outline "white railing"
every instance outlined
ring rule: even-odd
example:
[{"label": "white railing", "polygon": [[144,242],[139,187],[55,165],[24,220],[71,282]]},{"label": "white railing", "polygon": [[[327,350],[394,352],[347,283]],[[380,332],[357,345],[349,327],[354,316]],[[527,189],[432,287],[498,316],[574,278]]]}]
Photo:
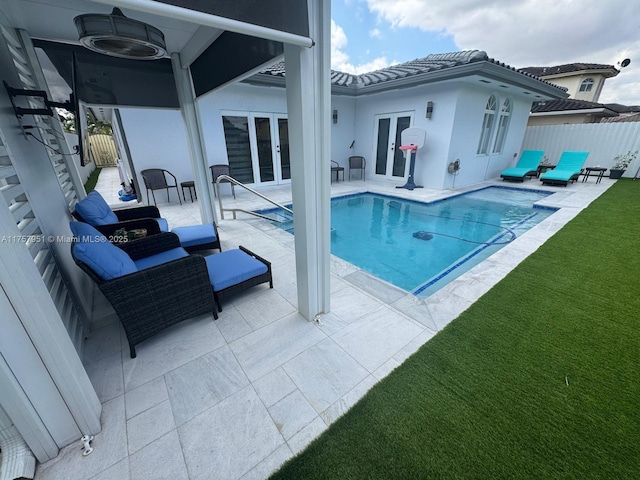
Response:
[{"label": "white railing", "polygon": [[275,222],[281,223],[285,223],[288,221],[283,219],[274,218],[252,211],[239,208],[223,208],[219,185],[222,182],[229,183],[241,187],[277,207],[287,212],[288,214],[293,215],[293,211],[290,209],[272,200],[233,178],[227,175],[219,175],[216,179],[215,184],[216,194],[218,201],[221,215],[221,219],[224,219],[224,212],[232,212],[233,219],[236,219],[236,213],[240,212]]},{"label": "white railing", "polygon": [[[540,126],[530,126],[526,128],[522,150],[532,149],[545,151],[545,154],[551,163],[555,163],[563,151],[588,151],[589,153],[585,166],[599,166],[609,168],[613,165],[615,156],[630,151],[640,150],[640,122],[617,122],[615,123],[572,124]],[[637,158],[626,170],[625,177],[634,177],[640,168],[640,158]]]}]

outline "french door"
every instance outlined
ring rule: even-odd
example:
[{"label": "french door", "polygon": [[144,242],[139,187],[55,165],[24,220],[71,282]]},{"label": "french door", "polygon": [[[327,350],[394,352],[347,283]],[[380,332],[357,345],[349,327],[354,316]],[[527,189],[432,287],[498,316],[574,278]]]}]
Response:
[{"label": "french door", "polygon": [[290,183],[290,175],[289,139],[287,117],[283,114],[261,113],[232,113],[222,115],[228,158],[232,176],[242,183],[264,185]]},{"label": "french door", "polygon": [[375,174],[381,176],[392,179],[405,178],[408,172],[408,163],[405,158],[404,154],[399,148],[401,145],[401,132],[407,128],[412,126],[414,112],[402,112],[398,113],[375,115],[375,127],[374,138],[376,139],[374,155],[375,161]]}]

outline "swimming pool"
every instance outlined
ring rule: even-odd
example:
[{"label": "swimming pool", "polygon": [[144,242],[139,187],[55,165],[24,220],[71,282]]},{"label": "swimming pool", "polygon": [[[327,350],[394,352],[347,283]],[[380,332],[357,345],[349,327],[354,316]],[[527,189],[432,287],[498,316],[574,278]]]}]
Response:
[{"label": "swimming pool", "polygon": [[[366,193],[334,198],[331,205],[331,253],[388,282],[421,297],[428,296],[500,249],[553,213],[554,209],[534,207],[534,203],[551,193],[504,187],[487,187],[482,189],[430,203],[424,203],[378,194]],[[292,232],[291,225],[278,225]]]}]

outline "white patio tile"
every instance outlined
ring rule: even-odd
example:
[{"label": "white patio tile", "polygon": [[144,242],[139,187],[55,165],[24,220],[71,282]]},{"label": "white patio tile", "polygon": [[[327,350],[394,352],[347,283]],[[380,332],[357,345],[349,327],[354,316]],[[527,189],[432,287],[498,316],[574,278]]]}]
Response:
[{"label": "white patio tile", "polygon": [[370,372],[374,371],[414,338],[423,331],[422,327],[400,315],[388,307],[383,306],[336,333],[331,338]]},{"label": "white patio tile", "polygon": [[439,331],[441,330],[470,306],[473,302],[462,298],[448,291],[447,286],[432,295],[428,298],[427,306],[436,325]]},{"label": "white patio tile", "polygon": [[311,404],[317,413],[322,412],[366,377],[369,373],[331,339],[327,338],[306,350],[285,364],[283,368]]},{"label": "white patio tile", "polygon": [[230,347],[250,380],[255,380],[270,372],[313,345],[324,339],[326,335],[299,314],[293,313],[231,343]]},{"label": "white patio tile", "polygon": [[166,434],[130,456],[130,464],[131,480],[189,480],[189,476],[187,470],[182,451],[179,437],[175,429]]},{"label": "white patio tile", "polygon": [[349,285],[348,284],[331,295],[331,312],[348,321],[354,321],[371,312],[380,306],[380,302],[356,288]]},{"label": "white patio tile", "polygon": [[129,356],[128,348],[124,353],[125,390],[128,391],[172,370],[221,346],[226,342],[214,322],[212,315],[204,315],[191,320],[184,321],[165,330],[150,338],[136,347],[137,357],[132,360]]},{"label": "white patio tile", "polygon": [[141,413],[158,404],[168,400],[168,395],[164,377],[161,376],[151,381],[125,393],[125,398],[126,416],[127,420]]},{"label": "white patio tile", "polygon": [[388,360],[375,370],[372,374],[377,380],[381,380],[391,373],[394,369],[398,367],[402,362],[397,360],[394,356]]},{"label": "white patio tile", "polygon": [[269,414],[252,387],[248,386],[232,396],[224,400],[180,427],[178,429],[189,474],[190,480],[231,480],[239,478],[260,463],[284,443],[284,439],[274,424]]},{"label": "white patio tile", "polygon": [[65,480],[79,478],[89,478],[93,477],[126,458],[128,454],[125,423],[124,399],[122,395],[104,403],[101,419],[102,431],[96,435],[92,443],[93,451],[89,456],[82,456],[80,442],[75,442],[62,449],[57,457],[43,464],[38,465],[35,477],[38,480]]},{"label": "white patio tile", "polygon": [[428,299],[422,299],[410,294],[407,294],[393,303],[392,306],[397,310],[435,332],[438,330],[436,325],[427,306]]},{"label": "white patio tile", "polygon": [[113,322],[109,324],[92,330],[88,338],[85,340],[83,354],[83,362],[86,366],[91,363],[121,352],[121,338],[122,328],[119,322]]},{"label": "white patio tile", "polygon": [[130,454],[134,453],[161,437],[170,431],[175,429],[175,425],[170,402],[167,400],[133,417],[127,421],[127,427],[128,449]]},{"label": "white patio tile", "polygon": [[230,396],[249,384],[246,377],[228,346],[225,346],[202,356],[166,374],[165,378],[168,392],[176,423],[179,426],[224,399]]},{"label": "white patio tile", "polygon": [[384,303],[390,304],[407,295],[405,291],[367,273],[361,270],[358,270],[342,278],[373,296]]},{"label": "white patio tile", "polygon": [[291,450],[287,444],[284,444],[276,449],[276,450],[261,462],[240,478],[240,480],[263,480],[267,478],[284,464],[293,454]]},{"label": "white patio tile", "polygon": [[426,329],[406,345],[397,352],[392,358],[396,360],[400,363],[404,362],[408,358],[412,355],[421,347],[428,341],[436,335],[436,332]]},{"label": "white patio tile", "polygon": [[327,425],[320,417],[316,417],[313,421],[288,440],[288,444],[294,455],[299,453],[315,439],[327,429]]},{"label": "white patio tile", "polygon": [[103,471],[96,476],[91,478],[90,480],[130,480],[130,466],[129,457],[126,458],[112,466]]},{"label": "white patio tile", "polygon": [[378,379],[372,375],[368,375],[365,379],[344,395],[337,401],[323,412],[319,415],[328,426],[329,425],[339,418],[369,391],[378,381]]},{"label": "white patio tile", "polygon": [[298,389],[294,391],[270,407],[269,406],[268,410],[276,426],[284,438],[288,440],[311,422],[317,417],[317,413],[307,400]]},{"label": "white patio tile", "polygon": [[116,353],[85,366],[85,369],[98,396],[101,402],[105,402],[114,398],[124,393],[124,383],[123,376],[122,357],[121,353]]},{"label": "white patio tile", "polygon": [[223,312],[219,312],[219,319],[215,321],[218,328],[223,335],[227,343],[231,342],[253,331],[251,327],[237,309],[234,305],[223,305]]},{"label": "white patio tile", "polygon": [[276,369],[255,381],[252,383],[258,395],[266,406],[269,407],[296,390],[296,386],[288,375],[284,371],[281,367]]},{"label": "white patio tile", "polygon": [[274,289],[270,289],[266,292],[251,298],[247,298],[241,303],[233,302],[237,309],[249,325],[255,330],[269,324],[296,311],[292,304],[287,301]]}]

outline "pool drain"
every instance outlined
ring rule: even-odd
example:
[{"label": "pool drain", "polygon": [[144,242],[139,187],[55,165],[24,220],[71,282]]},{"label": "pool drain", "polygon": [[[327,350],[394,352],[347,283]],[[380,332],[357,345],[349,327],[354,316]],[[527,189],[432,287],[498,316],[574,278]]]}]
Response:
[{"label": "pool drain", "polygon": [[425,231],[418,231],[413,233],[413,237],[422,240],[429,240],[433,239],[434,235],[432,233]]}]

